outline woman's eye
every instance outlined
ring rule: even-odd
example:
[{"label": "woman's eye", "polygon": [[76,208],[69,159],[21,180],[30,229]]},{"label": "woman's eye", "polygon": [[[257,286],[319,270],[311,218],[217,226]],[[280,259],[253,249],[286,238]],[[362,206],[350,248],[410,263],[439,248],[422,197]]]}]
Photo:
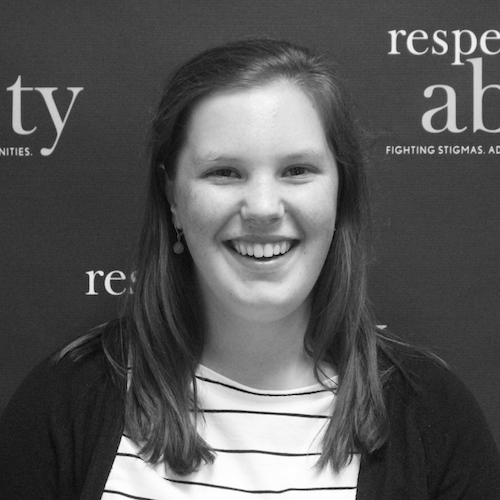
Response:
[{"label": "woman's eye", "polygon": [[290,167],[285,173],[285,176],[301,176],[306,174],[310,171],[307,167],[303,166],[292,166],[294,167]]},{"label": "woman's eye", "polygon": [[238,173],[235,171],[229,168],[220,168],[213,170],[208,173],[207,176],[212,177],[235,178],[239,177]]}]

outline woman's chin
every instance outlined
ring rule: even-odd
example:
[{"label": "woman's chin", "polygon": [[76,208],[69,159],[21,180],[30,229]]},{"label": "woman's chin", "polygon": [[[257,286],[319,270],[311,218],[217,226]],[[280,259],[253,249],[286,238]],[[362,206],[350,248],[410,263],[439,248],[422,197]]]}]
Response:
[{"label": "woman's chin", "polygon": [[256,295],[254,300],[247,295],[239,300],[235,295],[232,306],[233,312],[239,316],[249,321],[260,323],[279,321],[297,315],[309,315],[309,302],[306,297],[300,300],[296,294],[287,298],[282,296],[277,297],[270,294],[261,293]]}]

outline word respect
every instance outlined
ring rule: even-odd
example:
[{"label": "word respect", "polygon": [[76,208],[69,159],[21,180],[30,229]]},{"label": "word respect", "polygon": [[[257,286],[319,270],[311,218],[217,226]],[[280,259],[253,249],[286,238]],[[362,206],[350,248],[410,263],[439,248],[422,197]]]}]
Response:
[{"label": "word respect", "polygon": [[473,54],[478,48],[485,55],[495,55],[500,53],[500,31],[492,29],[486,31],[478,37],[472,30],[453,30],[449,36],[447,30],[436,30],[430,35],[424,30],[419,29],[409,32],[395,29],[388,32],[391,40],[391,47],[388,55],[400,55],[404,45],[411,55],[420,56],[429,53],[440,56],[448,53],[450,49],[450,41],[452,45],[453,55],[453,60],[452,65],[463,65],[462,56],[467,56]]}]

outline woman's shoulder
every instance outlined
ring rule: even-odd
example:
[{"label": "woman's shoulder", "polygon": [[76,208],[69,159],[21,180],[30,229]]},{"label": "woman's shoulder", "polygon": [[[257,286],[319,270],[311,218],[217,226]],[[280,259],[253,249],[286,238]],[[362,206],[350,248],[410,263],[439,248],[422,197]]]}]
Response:
[{"label": "woman's shoulder", "polygon": [[0,468],[5,474],[0,474],[0,490],[13,493],[8,498],[76,498],[83,487],[87,472],[97,451],[102,454],[112,452],[123,428],[124,397],[126,382],[121,383],[112,374],[109,361],[98,335],[83,338],[85,349],[64,348],[40,363],[24,380],[8,404],[0,419]]},{"label": "woman's shoulder", "polygon": [[475,397],[464,383],[445,362],[435,356],[422,352],[416,351],[412,353],[406,353],[400,357],[397,367],[387,386],[388,392],[399,399],[403,400],[405,404],[428,419],[438,418],[444,414],[452,412],[465,405],[478,407]]},{"label": "woman's shoulder", "polygon": [[[31,371],[21,384],[11,400],[8,406],[17,405],[44,410],[51,408],[60,408],[62,400],[67,404],[76,405],[89,398],[95,398],[98,394],[118,390],[119,382],[114,375],[101,341],[101,336],[106,334],[107,329],[101,331],[82,337],[83,343],[79,345],[80,339],[59,350],[42,361]],[[71,348],[72,344],[77,345],[76,349]]]},{"label": "woman's shoulder", "polygon": [[[443,498],[495,498],[500,489],[500,457],[490,430],[479,404],[471,392],[449,367],[435,357],[416,352],[403,356],[386,387],[386,392],[391,431],[391,446],[399,452],[409,446],[413,449],[408,459],[415,461],[426,471],[427,483],[430,492],[449,491],[449,495]],[[480,491],[485,493],[478,496],[473,494],[465,495],[465,491],[469,492]],[[396,458],[401,459],[400,454],[396,453]]]},{"label": "woman's shoulder", "polygon": [[471,393],[463,381],[447,363],[436,356],[423,351],[416,350],[415,352],[407,352],[400,357],[397,369],[397,376],[390,380],[398,390],[405,392],[410,392],[412,397],[422,403],[422,399],[437,399],[444,402],[455,398],[468,397]]},{"label": "woman's shoulder", "polygon": [[391,379],[386,387],[393,426],[405,432],[417,432],[427,451],[428,457],[457,453],[462,448],[465,454],[475,456],[492,455],[498,463],[498,453],[489,427],[478,401],[463,381],[443,362],[431,355],[418,353],[404,356],[397,372]]}]

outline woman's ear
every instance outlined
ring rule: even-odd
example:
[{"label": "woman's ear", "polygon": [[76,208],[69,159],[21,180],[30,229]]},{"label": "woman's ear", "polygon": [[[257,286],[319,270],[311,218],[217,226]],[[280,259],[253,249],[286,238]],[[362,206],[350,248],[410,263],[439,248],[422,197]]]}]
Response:
[{"label": "woman's ear", "polygon": [[165,168],[163,164],[158,167],[165,171],[165,179],[164,183],[165,194],[167,198],[170,208],[172,215],[172,220],[175,227],[180,230],[181,226],[178,215],[176,202],[175,189],[175,181],[169,177],[166,173]]},{"label": "woman's ear", "polygon": [[167,198],[168,203],[171,205],[175,203],[174,185],[174,181],[167,175],[166,170],[164,164],[160,164],[158,168],[162,169],[163,170],[164,176],[164,184],[165,194]]},{"label": "woman's ear", "polygon": [[181,230],[182,228],[182,226],[179,220],[179,218],[176,205],[171,203],[170,208],[172,215],[172,221],[174,226],[177,230]]}]

